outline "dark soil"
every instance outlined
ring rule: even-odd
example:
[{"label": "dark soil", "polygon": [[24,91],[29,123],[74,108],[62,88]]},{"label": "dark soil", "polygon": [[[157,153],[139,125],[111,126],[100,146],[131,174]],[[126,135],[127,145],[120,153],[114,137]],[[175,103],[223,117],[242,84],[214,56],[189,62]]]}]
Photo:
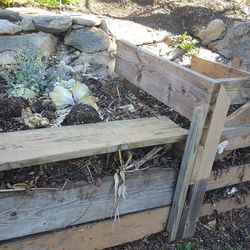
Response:
[{"label": "dark soil", "polygon": [[182,240],[169,243],[167,239],[167,233],[163,231],[163,232],[146,237],[141,240],[107,249],[108,250],[178,250],[250,250],[250,209],[240,209],[217,215],[207,216],[200,218],[197,227],[194,237],[186,240]]},{"label": "dark soil", "polygon": [[82,104],[78,104],[71,109],[70,113],[66,116],[64,121],[63,121],[62,125],[76,125],[90,123],[95,123],[100,122],[102,121],[98,113],[94,108],[89,105]]},{"label": "dark soil", "polygon": [[[87,157],[78,159],[59,162],[30,167],[23,168],[7,171],[0,172],[0,187],[3,189],[18,183],[25,183],[30,187],[61,187],[65,182],[67,180],[71,182],[82,181],[82,180],[93,184],[100,183],[100,180],[105,176],[113,176],[117,169],[119,168],[120,164],[119,158],[117,153],[110,153],[112,154]],[[175,156],[172,150],[163,149],[151,160],[144,165],[151,168],[159,167],[162,168],[174,168],[178,169],[180,164],[180,159]],[[129,153],[133,155],[132,162],[145,156],[152,148],[136,149],[132,151],[126,151],[122,152],[124,159],[127,159]]]}]

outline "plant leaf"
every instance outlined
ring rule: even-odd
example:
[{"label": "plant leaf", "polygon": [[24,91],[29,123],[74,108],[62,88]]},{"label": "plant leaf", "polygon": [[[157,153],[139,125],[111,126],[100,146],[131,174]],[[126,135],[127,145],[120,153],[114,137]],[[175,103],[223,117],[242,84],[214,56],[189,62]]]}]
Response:
[{"label": "plant leaf", "polygon": [[81,103],[81,99],[85,96],[88,96],[89,94],[89,90],[86,84],[83,84],[78,81],[76,82],[75,83],[72,88],[72,92],[75,103],[77,104]]},{"label": "plant leaf", "polygon": [[76,104],[75,103],[72,96],[71,92],[67,89],[61,86],[56,86],[54,90],[51,94],[51,98],[55,105],[61,108],[64,108],[68,106],[72,106]]},{"label": "plant leaf", "polygon": [[90,96],[83,96],[80,101],[79,103],[81,103],[89,105],[96,109],[98,112],[99,110],[99,109],[97,105],[94,97]]}]

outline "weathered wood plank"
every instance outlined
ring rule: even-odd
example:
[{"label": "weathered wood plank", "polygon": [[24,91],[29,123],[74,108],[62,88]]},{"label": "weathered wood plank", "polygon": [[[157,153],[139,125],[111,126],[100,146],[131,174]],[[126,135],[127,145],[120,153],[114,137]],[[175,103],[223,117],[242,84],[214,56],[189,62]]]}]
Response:
[{"label": "weathered wood plank", "polygon": [[231,150],[250,146],[250,102],[248,102],[226,118],[226,121],[224,130],[222,135],[221,142],[227,140],[229,143],[226,149],[227,150]]},{"label": "weathered wood plank", "polygon": [[[162,144],[172,143],[186,139],[187,131],[183,129],[166,117],[160,117],[158,118],[150,118],[116,121],[104,123],[88,124],[76,126],[70,126],[59,128],[52,128],[4,133],[0,133],[0,171],[25,166],[29,166],[81,157],[107,153],[116,151],[120,148],[124,149],[150,146]],[[10,164],[12,163],[20,163],[18,164]]]},{"label": "weathered wood plank", "polygon": [[[0,193],[0,240],[4,240],[56,229],[60,229],[75,225],[92,221],[105,219],[110,217],[113,204],[113,200],[114,190],[112,177],[107,177],[103,179],[103,184],[99,187],[85,183],[79,183],[60,191],[43,192],[39,191],[35,192],[30,196],[24,193]],[[162,206],[171,205],[174,189],[174,183],[176,179],[176,173],[168,169],[161,169],[157,168],[137,173],[129,174],[126,179],[127,192],[128,194],[126,200],[122,200],[119,206],[120,215]]]},{"label": "weathered wood plank", "polygon": [[194,112],[187,139],[186,144],[178,177],[174,195],[169,218],[167,228],[169,239],[171,241],[175,239],[179,225],[180,220],[183,209],[191,177],[194,167],[199,147],[202,131],[205,123],[207,112],[207,107],[195,107]]},{"label": "weathered wood plank", "polygon": [[191,62],[191,69],[192,69],[200,73],[213,78],[226,78],[250,76],[250,73],[242,70],[233,68],[229,66],[219,63],[210,61],[203,58],[197,56],[193,56]]},{"label": "weathered wood plank", "polygon": [[234,112],[228,116],[227,116],[225,124],[225,127],[232,127],[246,125],[250,125],[250,102],[248,102],[242,106]]},{"label": "weathered wood plank", "polygon": [[240,183],[250,181],[250,164],[246,164],[244,165],[243,165],[231,167],[227,170],[227,169],[222,170],[218,172],[212,172],[208,181],[208,185],[206,190],[212,190]]},{"label": "weathered wood plank", "polygon": [[217,81],[195,72],[187,68],[152,54],[142,49],[123,41],[118,41],[115,71],[129,81],[167,105],[171,107],[186,117],[191,119],[195,106],[201,106],[210,104],[213,91]]},{"label": "weathered wood plank", "polygon": [[236,197],[231,198],[223,200],[214,204],[210,203],[207,203],[203,204],[201,211],[201,216],[211,215],[216,211],[217,213],[221,213],[233,210],[234,209],[240,209],[246,207],[250,208],[250,195],[248,195],[243,202],[239,202],[239,199]]},{"label": "weathered wood plank", "polygon": [[222,143],[224,141],[228,141],[228,145],[226,148],[226,150],[232,150],[240,148],[249,147],[250,145],[250,124],[247,126],[241,126],[226,128],[223,131],[223,133],[221,139]]},{"label": "weathered wood plank", "polygon": [[[106,248],[141,239],[148,235],[162,231],[165,226],[165,221],[168,216],[170,207],[162,207],[132,214],[121,216],[121,220],[116,224],[114,233],[112,233],[113,220],[108,220],[82,225],[72,228],[70,228],[55,232],[51,232],[44,234],[40,234],[21,239],[14,240],[0,244],[0,249],[11,250],[53,250],[57,249],[76,250],[96,250]],[[245,207],[250,205],[250,196],[247,196],[244,203],[238,203],[236,198],[223,200],[215,204],[207,203],[203,205],[201,212],[201,216],[210,215],[215,211],[218,213],[226,212],[231,210]]]},{"label": "weathered wood plank", "polygon": [[204,147],[202,154],[201,159],[197,159],[200,161],[200,166],[195,184],[191,187],[192,189],[188,205],[188,212],[187,217],[185,214],[185,219],[181,219],[182,223],[178,231],[183,233],[182,237],[191,237],[195,230],[195,226],[199,216],[202,205],[203,198],[206,190],[208,179],[210,175],[217,150],[217,147],[219,143],[224,126],[226,117],[230,104],[230,99],[223,85],[221,84],[216,103],[213,110],[212,116],[208,125],[208,129],[204,130],[205,135],[202,139],[202,143]]},{"label": "weathered wood plank", "polygon": [[243,77],[239,78],[232,78],[226,79],[228,78],[222,79],[218,79],[220,85],[221,83],[225,88],[231,100],[231,104],[242,104],[247,102],[250,98],[250,77]]}]

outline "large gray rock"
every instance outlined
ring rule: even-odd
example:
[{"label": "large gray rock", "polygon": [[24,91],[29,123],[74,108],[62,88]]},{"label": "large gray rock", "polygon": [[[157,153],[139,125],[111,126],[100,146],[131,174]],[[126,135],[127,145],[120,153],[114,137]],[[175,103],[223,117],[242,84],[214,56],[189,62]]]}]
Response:
[{"label": "large gray rock", "polygon": [[17,24],[23,29],[21,30],[26,32],[29,31],[35,31],[35,27],[33,22],[33,18],[32,16],[28,16],[24,15],[26,16],[22,16],[22,20]]},{"label": "large gray rock", "polygon": [[0,36],[0,52],[11,51],[15,51],[22,50],[26,51],[30,50],[34,50],[38,51],[43,54],[51,54],[55,52],[58,39],[59,38],[57,38],[51,34],[48,34],[41,32],[37,33],[32,33],[23,35],[9,36]]},{"label": "large gray rock", "polygon": [[244,69],[250,71],[250,21],[246,22],[235,22],[233,26],[229,28],[225,36],[222,40],[210,44],[210,48],[211,48],[227,58],[230,59],[235,57],[240,59],[242,63],[241,66]]},{"label": "large gray rock", "polygon": [[226,29],[226,26],[222,20],[218,19],[214,19],[214,20],[210,22],[206,28],[202,30],[198,33],[198,37],[201,39],[203,44],[208,44],[208,43],[216,40],[220,38],[222,34]]},{"label": "large gray rock", "polygon": [[42,31],[50,33],[55,33],[55,34],[64,32],[68,30],[72,24],[72,20],[70,16],[36,16],[32,18],[34,19],[33,20],[36,30]]},{"label": "large gray rock", "polygon": [[23,16],[21,21],[19,21],[15,23],[13,23],[7,20],[1,19],[0,20],[0,35],[12,35],[25,31],[34,31],[35,29],[35,27],[33,23],[33,18],[30,16]]},{"label": "large gray rock", "polygon": [[129,21],[120,20],[112,19],[106,19],[102,21],[102,27],[104,31],[113,36],[117,39],[120,39],[125,40],[131,43],[136,45],[140,45],[147,44],[155,42],[159,42],[163,41],[168,34],[166,31],[160,31],[154,30],[142,25]]},{"label": "large gray rock", "polygon": [[1,19],[0,20],[0,35],[12,35],[22,31],[22,28],[20,26],[13,23],[7,20]]},{"label": "large gray rock", "polygon": [[78,49],[83,52],[89,53],[93,53],[106,50],[109,46],[109,38],[107,34],[103,31],[94,27],[92,28],[87,27],[82,29],[73,30],[69,33],[66,35],[64,40],[66,45],[69,45],[74,47]]},{"label": "large gray rock", "polygon": [[11,21],[17,21],[21,20],[21,18],[18,12],[13,11],[5,9],[0,9],[0,19],[3,19]]},{"label": "large gray rock", "polygon": [[102,20],[98,17],[94,15],[87,14],[84,14],[80,15],[75,15],[71,16],[73,20],[73,24],[77,24],[86,26],[90,26],[91,27],[101,25]]}]

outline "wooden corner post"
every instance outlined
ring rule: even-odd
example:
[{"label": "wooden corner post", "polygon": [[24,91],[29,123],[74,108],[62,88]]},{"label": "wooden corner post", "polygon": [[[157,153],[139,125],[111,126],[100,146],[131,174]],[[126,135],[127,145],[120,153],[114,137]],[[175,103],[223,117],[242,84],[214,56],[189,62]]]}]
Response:
[{"label": "wooden corner post", "polygon": [[[197,109],[194,111],[189,134],[186,144],[182,161],[179,173],[172,205],[167,226],[167,230],[169,234],[169,240],[172,241],[176,239],[176,237],[180,238],[184,238],[193,236],[202,205],[204,196],[206,190],[208,179],[210,175],[223,129],[225,121],[230,104],[230,99],[226,91],[225,87],[221,84],[218,94],[216,102],[213,108],[211,116],[205,129],[204,124],[206,117],[204,110],[201,112],[202,109]],[[189,201],[187,201],[187,194],[188,188],[190,188]],[[195,167],[195,180],[191,177]],[[195,183],[192,185],[189,183]]]}]

